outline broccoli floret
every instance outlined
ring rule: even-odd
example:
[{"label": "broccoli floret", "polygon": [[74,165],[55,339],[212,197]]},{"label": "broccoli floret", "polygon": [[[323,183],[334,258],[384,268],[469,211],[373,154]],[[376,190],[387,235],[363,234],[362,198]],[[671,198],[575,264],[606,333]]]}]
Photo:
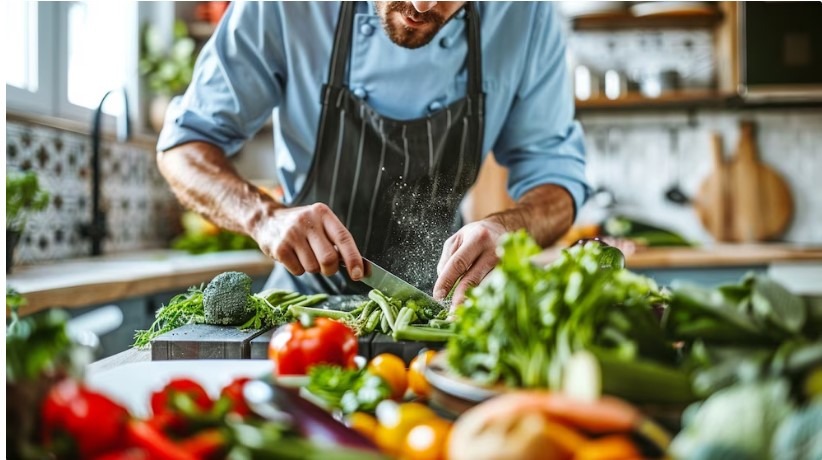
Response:
[{"label": "broccoli floret", "polygon": [[251,278],[246,274],[239,272],[226,272],[218,275],[208,284],[203,292],[203,305],[206,324],[223,325],[241,325],[250,319],[254,313],[251,303]]}]

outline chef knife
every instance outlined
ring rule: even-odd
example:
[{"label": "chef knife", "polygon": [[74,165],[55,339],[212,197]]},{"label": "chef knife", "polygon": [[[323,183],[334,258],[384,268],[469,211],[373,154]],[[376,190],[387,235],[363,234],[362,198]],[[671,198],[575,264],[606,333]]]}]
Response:
[{"label": "chef knife", "polygon": [[360,280],[365,284],[393,298],[403,301],[412,300],[425,305],[436,305],[442,307],[442,305],[426,293],[400,278],[371,261],[365,258],[363,258],[365,276]]}]

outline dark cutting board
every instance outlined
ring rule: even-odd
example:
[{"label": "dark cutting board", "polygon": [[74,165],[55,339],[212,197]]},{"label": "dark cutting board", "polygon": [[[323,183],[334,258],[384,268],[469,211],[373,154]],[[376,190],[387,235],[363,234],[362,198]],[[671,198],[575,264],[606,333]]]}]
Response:
[{"label": "dark cutting board", "polygon": [[[241,331],[236,327],[193,324],[181,327],[158,337],[152,341],[151,352],[152,360],[201,359],[267,359],[269,343],[274,330],[251,330]],[[375,333],[359,338],[358,354],[368,359],[381,353],[392,353],[402,358],[407,364],[423,349],[440,349],[444,343],[434,343],[407,341],[395,342],[391,337],[381,334]],[[330,296],[328,300],[316,307],[338,310],[351,310],[364,300],[365,296]]]}]

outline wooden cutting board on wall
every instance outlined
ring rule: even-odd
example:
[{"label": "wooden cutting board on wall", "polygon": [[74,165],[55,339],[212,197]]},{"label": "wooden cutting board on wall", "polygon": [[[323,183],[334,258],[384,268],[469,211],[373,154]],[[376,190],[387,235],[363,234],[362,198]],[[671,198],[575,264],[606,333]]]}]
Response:
[{"label": "wooden cutting board on wall", "polygon": [[742,122],[740,128],[740,138],[736,154],[730,161],[726,162],[721,153],[721,144],[718,135],[714,135],[714,159],[715,169],[703,183],[695,201],[695,208],[706,229],[719,241],[744,242],[748,243],[776,239],[782,235],[789,226],[793,216],[793,202],[789,186],[779,174],[759,160],[756,146],[754,125],[750,122]]},{"label": "wooden cutting board on wall", "polygon": [[729,175],[733,186],[731,195],[731,236],[734,242],[752,242],[776,239],[788,228],[793,216],[793,202],[790,190],[786,182],[776,171],[759,161],[755,138],[755,130],[752,122],[742,122],[740,128],[740,139],[737,153],[729,165]]},{"label": "wooden cutting board on wall", "polygon": [[718,241],[730,241],[730,224],[729,219],[730,215],[728,207],[730,205],[728,168],[724,159],[721,136],[717,133],[713,133],[711,141],[712,151],[712,160],[714,169],[703,182],[694,200],[694,207],[704,227]]}]

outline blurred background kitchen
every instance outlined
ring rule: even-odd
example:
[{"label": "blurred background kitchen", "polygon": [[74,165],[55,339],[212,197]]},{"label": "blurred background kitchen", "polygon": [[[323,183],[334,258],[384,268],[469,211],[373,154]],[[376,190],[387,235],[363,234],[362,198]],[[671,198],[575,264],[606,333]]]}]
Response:
[{"label": "blurred background kitchen", "polygon": [[[569,77],[574,83],[578,118],[585,128],[589,178],[594,193],[562,243],[623,231],[645,233],[631,241],[635,252],[628,265],[646,271],[663,283],[675,276],[705,283],[736,279],[747,270],[768,271],[809,287],[822,273],[822,199],[818,179],[822,170],[822,4],[814,2],[556,2],[567,30]],[[25,294],[31,310],[68,305],[84,312],[112,302],[122,311],[122,326],[110,336],[110,352],[122,351],[127,335],[149,322],[155,309],[172,294],[228,268],[248,271],[261,283],[271,262],[242,250],[254,246],[244,237],[223,232],[181,209],[155,167],[154,150],[166,103],[187,86],[198,50],[208,38],[230,2],[31,2],[8,0],[3,5],[6,22],[6,173],[34,172],[48,199],[42,209],[29,208],[24,224],[10,229],[7,220],[8,283]],[[278,142],[274,123],[267,124],[234,159],[241,174],[279,196],[270,142]],[[505,174],[489,160],[463,210],[469,220],[511,205],[504,188]],[[186,259],[170,247],[189,254],[228,250],[232,258]],[[664,253],[645,246],[691,245]],[[93,121],[97,112],[103,113],[97,130]],[[85,259],[95,253],[104,259]]]}]

